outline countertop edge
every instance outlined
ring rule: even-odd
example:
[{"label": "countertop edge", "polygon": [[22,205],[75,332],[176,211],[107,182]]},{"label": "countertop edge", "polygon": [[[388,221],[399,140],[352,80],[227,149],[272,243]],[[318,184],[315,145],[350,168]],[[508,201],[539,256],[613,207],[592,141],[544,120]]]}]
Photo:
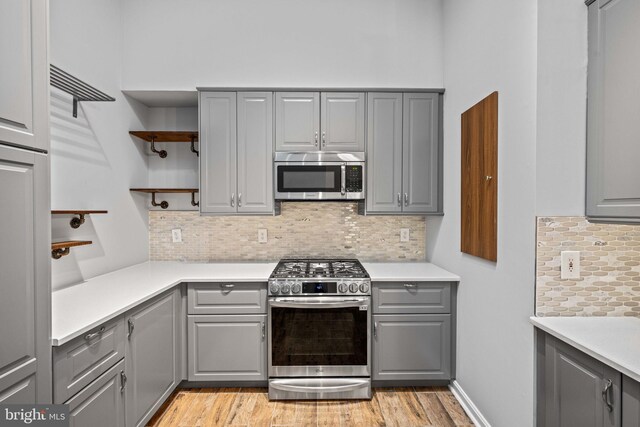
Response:
[{"label": "countertop edge", "polygon": [[544,331],[588,355],[618,371],[630,378],[640,383],[640,372],[635,372],[612,359],[589,347],[576,341],[550,326],[545,324],[539,320],[539,318],[535,316],[530,316],[530,321],[535,327]]}]

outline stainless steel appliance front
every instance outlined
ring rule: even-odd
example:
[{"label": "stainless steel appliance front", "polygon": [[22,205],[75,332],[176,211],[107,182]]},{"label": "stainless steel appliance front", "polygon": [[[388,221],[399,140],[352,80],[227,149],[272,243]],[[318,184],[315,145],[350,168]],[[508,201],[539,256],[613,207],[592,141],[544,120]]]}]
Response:
[{"label": "stainless steel appliance front", "polygon": [[365,153],[328,153],[320,152],[298,153],[289,153],[277,152],[275,156],[274,169],[275,200],[360,200],[365,198],[365,189],[366,183],[365,172]]},{"label": "stainless steel appliance front", "polygon": [[269,298],[268,322],[269,326],[268,349],[269,396],[273,399],[363,398],[371,398],[370,376],[371,358],[370,354],[371,336],[370,296],[359,296],[295,297],[286,298],[275,297]]}]

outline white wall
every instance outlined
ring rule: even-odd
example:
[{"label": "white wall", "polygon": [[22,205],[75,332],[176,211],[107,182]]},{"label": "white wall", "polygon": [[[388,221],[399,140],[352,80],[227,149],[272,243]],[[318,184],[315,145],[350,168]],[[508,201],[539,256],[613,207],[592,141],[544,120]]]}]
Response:
[{"label": "white wall", "polygon": [[537,182],[537,215],[542,216],[585,215],[586,115],[587,23],[587,8],[582,0],[557,1],[551,0],[538,0],[538,55],[537,150],[536,178]]},{"label": "white wall", "polygon": [[126,89],[136,90],[147,89],[153,90],[172,89],[192,90],[197,86],[251,86],[442,87],[442,6],[441,0],[182,0],[130,0],[125,3],[124,24],[125,34],[123,82]]},{"label": "white wall", "polygon": [[[536,190],[536,1],[491,0],[481,1],[445,0],[444,5],[444,82],[446,90],[444,104],[444,217],[427,219],[427,259],[462,276],[458,294],[457,381],[493,427],[529,426],[533,424],[533,329],[527,319],[534,311],[535,200]],[[499,91],[498,262],[493,263],[460,253],[460,114],[493,91]]]},{"label": "white wall", "polygon": [[52,63],[116,98],[115,103],[80,103],[78,118],[72,118],[71,97],[56,89],[52,89],[51,123],[52,209],[107,209],[109,214],[92,216],[76,231],[68,226],[69,217],[54,217],[52,221],[52,240],[93,240],[93,245],[71,250],[71,255],[52,261],[53,289],[58,288],[148,259],[148,239],[146,198],[129,194],[130,186],[146,186],[148,178],[147,158],[141,144],[134,143],[128,133],[129,129],[141,129],[148,109],[121,95],[122,23],[122,1],[100,0],[88,2],[81,0],[57,0],[50,3],[50,55]]}]

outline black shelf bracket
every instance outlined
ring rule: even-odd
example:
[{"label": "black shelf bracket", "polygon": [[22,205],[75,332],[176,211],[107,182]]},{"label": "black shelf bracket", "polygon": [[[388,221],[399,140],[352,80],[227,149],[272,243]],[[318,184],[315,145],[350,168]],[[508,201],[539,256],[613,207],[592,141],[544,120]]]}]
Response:
[{"label": "black shelf bracket", "polygon": [[167,209],[169,205],[170,204],[166,201],[162,201],[159,203],[156,202],[156,192],[152,193],[152,206],[156,207],[159,206],[163,209]]},{"label": "black shelf bracket", "polygon": [[199,202],[200,201],[196,202],[195,197],[195,192],[192,192],[191,195],[191,205],[194,206],[199,206]]},{"label": "black shelf bracket", "polygon": [[152,136],[151,139],[150,143],[150,147],[152,152],[158,154],[160,158],[164,158],[163,159],[167,157],[167,151],[165,150],[157,150],[155,147],[155,136]]},{"label": "black shelf bracket", "polygon": [[196,154],[197,157],[199,157],[199,152],[195,147],[195,136],[192,135],[191,138],[191,151]]},{"label": "black shelf bracket", "polygon": [[68,247],[65,248],[57,249],[52,250],[52,255],[51,255],[53,259],[59,259],[69,254],[70,252],[70,248]]},{"label": "black shelf bracket", "polygon": [[50,67],[50,81],[51,85],[73,96],[73,117],[77,117],[78,102],[82,101],[103,102],[112,102],[116,99],[95,88],[57,67],[51,64]]}]

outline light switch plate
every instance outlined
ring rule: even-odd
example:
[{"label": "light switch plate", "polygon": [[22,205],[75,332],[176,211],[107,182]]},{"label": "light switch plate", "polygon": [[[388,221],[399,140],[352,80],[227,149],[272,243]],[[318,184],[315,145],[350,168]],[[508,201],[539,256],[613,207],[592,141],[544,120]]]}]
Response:
[{"label": "light switch plate", "polygon": [[580,251],[561,251],[561,279],[580,279]]},{"label": "light switch plate", "polygon": [[267,229],[258,229],[258,242],[261,243],[266,243],[268,242],[268,238]]},{"label": "light switch plate", "polygon": [[182,234],[181,229],[173,229],[171,230],[172,238],[172,242],[175,243],[181,243],[182,241]]},{"label": "light switch plate", "polygon": [[400,229],[400,241],[403,242],[409,242],[410,240],[410,230],[406,228],[402,228],[404,229]]}]

